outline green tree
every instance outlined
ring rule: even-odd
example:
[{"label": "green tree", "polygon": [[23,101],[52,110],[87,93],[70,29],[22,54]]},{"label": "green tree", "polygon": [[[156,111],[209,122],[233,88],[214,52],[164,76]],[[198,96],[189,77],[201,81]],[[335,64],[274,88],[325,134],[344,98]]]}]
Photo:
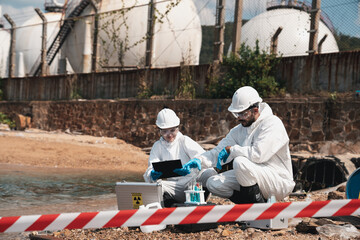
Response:
[{"label": "green tree", "polygon": [[353,51],[360,50],[360,38],[347,35],[343,34],[340,32],[336,32],[335,31],[334,36],[337,42],[339,49],[339,51]]},{"label": "green tree", "polygon": [[255,88],[263,98],[281,94],[285,91],[276,80],[275,77],[276,70],[276,65],[280,63],[281,58],[276,56],[275,54],[269,54],[260,50],[259,45],[257,40],[254,50],[242,43],[237,55],[233,54],[229,57],[224,57],[223,64],[222,63],[223,72],[217,81],[213,81],[210,85],[210,93],[212,98],[231,98],[234,92],[237,89],[243,86],[251,86]]}]

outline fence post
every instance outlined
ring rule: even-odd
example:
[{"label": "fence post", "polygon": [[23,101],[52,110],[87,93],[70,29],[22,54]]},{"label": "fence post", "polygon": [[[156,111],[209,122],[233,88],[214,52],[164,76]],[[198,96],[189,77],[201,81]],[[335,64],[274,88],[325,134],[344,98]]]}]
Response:
[{"label": "fence post", "polygon": [[150,0],[148,10],[147,32],[146,41],[146,59],[145,63],[146,67],[151,68],[152,62],[152,54],[153,42],[154,24],[155,24],[154,11],[155,6],[154,0]]},{"label": "fence post", "polygon": [[235,0],[235,8],[234,21],[233,32],[232,49],[232,53],[236,55],[237,51],[240,47],[241,38],[242,20],[243,2],[243,0]]},{"label": "fence post", "polygon": [[321,4],[321,0],[312,0],[312,9],[310,10],[311,18],[310,28],[309,33],[310,33],[309,44],[309,48],[308,52],[310,55],[319,53],[318,52],[317,46],[318,34],[319,22],[320,18],[320,14],[321,10],[320,11]]},{"label": "fence post", "polygon": [[42,25],[42,38],[41,57],[41,76],[45,76],[47,73],[47,68],[46,55],[47,47],[46,49],[47,31],[47,20],[39,8],[35,8],[36,13],[37,13],[42,20],[43,24]]},{"label": "fence post", "polygon": [[97,42],[98,34],[98,21],[99,23],[98,9],[96,4],[97,3],[93,1],[95,0],[90,0],[90,3],[93,8],[95,12],[94,17],[94,29],[92,53],[92,63],[91,70],[92,72],[96,72],[97,54],[97,50],[98,46]]},{"label": "fence post", "polygon": [[222,62],[223,58],[224,44],[224,32],[225,26],[224,22],[225,16],[225,1],[227,0],[217,0],[216,14],[215,33],[214,38],[215,36],[214,47],[214,54],[213,61],[216,62]]},{"label": "fence post", "polygon": [[13,76],[14,77],[15,59],[15,53],[16,35],[16,25],[14,21],[12,20],[8,14],[4,14],[5,19],[10,23],[11,27],[11,40],[9,58],[9,64],[8,77],[10,80]]}]

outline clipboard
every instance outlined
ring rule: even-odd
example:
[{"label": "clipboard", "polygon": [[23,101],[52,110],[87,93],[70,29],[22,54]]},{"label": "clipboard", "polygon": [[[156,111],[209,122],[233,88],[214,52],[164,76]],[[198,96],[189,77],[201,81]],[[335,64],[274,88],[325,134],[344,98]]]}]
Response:
[{"label": "clipboard", "polygon": [[182,176],[173,172],[173,170],[178,168],[182,168],[182,164],[180,159],[176,159],[178,160],[169,160],[157,162],[153,162],[152,165],[155,171],[161,172],[163,173],[160,178],[162,179],[165,178],[175,177]]}]

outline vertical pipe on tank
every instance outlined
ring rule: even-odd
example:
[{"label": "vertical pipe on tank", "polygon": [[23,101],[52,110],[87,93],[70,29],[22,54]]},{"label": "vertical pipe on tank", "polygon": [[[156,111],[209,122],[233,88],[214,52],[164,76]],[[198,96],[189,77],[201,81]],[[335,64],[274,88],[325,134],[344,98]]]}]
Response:
[{"label": "vertical pipe on tank", "polygon": [[14,78],[15,59],[15,55],[16,33],[16,25],[14,21],[12,20],[8,14],[4,14],[5,19],[10,23],[11,27],[11,40],[9,58],[9,66],[8,77],[10,80],[13,76]]},{"label": "vertical pipe on tank", "polygon": [[91,35],[91,27],[92,25],[90,20],[85,20],[85,26],[84,41],[83,56],[82,71],[83,73],[87,73],[91,72],[91,56],[92,52]]},{"label": "vertical pipe on tank", "polygon": [[16,73],[16,75],[15,73],[16,77],[25,77],[25,66],[23,52],[18,52],[17,55]]},{"label": "vertical pipe on tank", "polygon": [[37,13],[42,20],[43,24],[42,25],[42,35],[41,60],[41,76],[45,76],[47,73],[47,68],[46,55],[47,47],[46,49],[47,31],[47,20],[39,8],[35,8],[36,13]]},{"label": "vertical pipe on tank", "polygon": [[270,52],[273,54],[277,54],[278,41],[278,37],[283,29],[283,27],[279,27],[276,31],[274,35],[272,36],[271,41],[270,47]]},{"label": "vertical pipe on tank", "polygon": [[321,39],[319,42],[318,47],[318,53],[321,53],[322,51],[322,46],[328,35],[326,33]]}]

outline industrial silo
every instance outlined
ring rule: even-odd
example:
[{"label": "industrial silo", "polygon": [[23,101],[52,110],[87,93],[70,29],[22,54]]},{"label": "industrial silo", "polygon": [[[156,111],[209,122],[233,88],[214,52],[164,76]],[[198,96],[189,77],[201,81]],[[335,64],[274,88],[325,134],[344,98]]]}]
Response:
[{"label": "industrial silo", "polygon": [[0,78],[4,78],[8,77],[8,62],[9,58],[10,42],[11,39],[9,31],[4,29],[4,25],[2,19],[1,20],[2,13],[2,9],[0,5]]},{"label": "industrial silo", "polygon": [[[108,69],[107,67],[125,66],[136,66],[143,67],[145,63],[146,45],[146,37],[148,25],[148,6],[149,0],[128,1],[120,0],[103,0],[98,3],[99,23],[98,48],[97,61],[97,69],[100,71]],[[155,1],[156,15],[157,19],[154,26],[154,30],[152,62],[152,67],[162,67],[179,66],[181,62],[185,62],[189,64],[198,64],[201,45],[201,24],[194,4],[192,0],[183,0],[176,4],[177,1]],[[94,17],[90,16],[84,19],[78,18],[72,31],[67,37],[62,49],[75,72],[91,72],[91,59],[93,39],[94,21]],[[95,13],[93,9],[89,4],[80,15],[84,16]],[[76,5],[80,3],[80,0],[72,0],[67,5]],[[71,11],[75,8],[69,6],[66,12],[66,16],[69,16]]]},{"label": "industrial silo", "polygon": [[2,28],[0,28],[0,78],[4,78],[8,77],[8,63],[10,44],[10,33]]},{"label": "industrial silo", "polygon": [[[270,52],[271,46],[271,39],[279,28],[283,28],[278,36],[277,53],[286,56],[292,56],[307,55],[309,47],[310,14],[305,10],[309,10],[309,7],[300,2],[296,3],[292,1],[281,1],[282,4],[275,4],[268,7],[266,12],[260,14],[251,19],[242,27],[241,38],[241,42],[253,48],[256,44],[257,39],[259,42],[259,47],[265,51]],[[318,30],[318,44],[322,40],[324,40],[321,46],[321,53],[325,53],[338,52],[339,50],[336,41],[332,32],[332,26],[330,20],[324,15],[322,15]],[[280,1],[272,1],[275,2],[280,2]]]},{"label": "industrial silo", "polygon": [[[32,17],[19,26],[16,30],[16,45],[15,49],[16,55],[16,65],[15,73],[16,77],[22,77],[28,75],[32,75],[36,68],[40,63],[41,50],[42,38],[42,20],[37,14]],[[43,13],[47,20],[47,46],[49,46],[59,30],[60,21],[61,17],[61,13],[49,12],[50,13]],[[49,71],[50,74],[57,74],[58,66],[58,61],[54,61],[51,65]]]}]

